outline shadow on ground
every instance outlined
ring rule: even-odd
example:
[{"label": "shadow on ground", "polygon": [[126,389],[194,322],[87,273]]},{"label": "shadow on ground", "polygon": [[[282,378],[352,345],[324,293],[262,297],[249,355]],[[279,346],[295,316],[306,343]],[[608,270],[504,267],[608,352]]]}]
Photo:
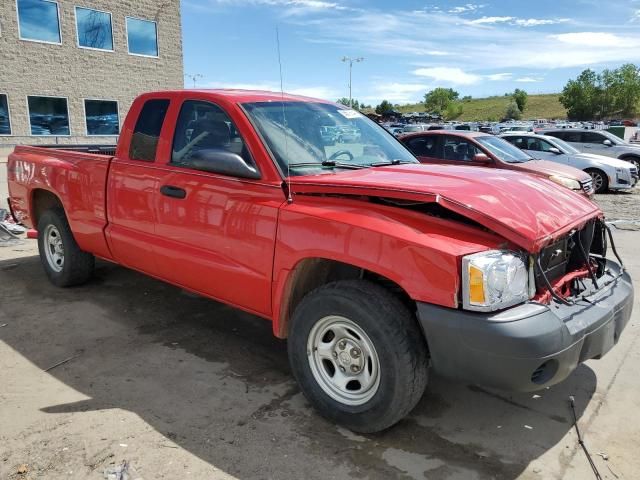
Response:
[{"label": "shadow on ground", "polygon": [[82,402],[46,407],[47,414],[120,408],[133,412],[174,443],[237,478],[324,479],[336,474],[318,469],[319,464],[328,462],[347,477],[375,479],[412,478],[456,478],[515,478],[533,461],[559,442],[571,427],[566,397],[576,395],[578,415],[582,415],[596,388],[596,377],[590,369],[582,365],[566,382],[536,395],[528,394],[507,394],[432,378],[428,392],[410,417],[385,433],[363,437],[340,429],[318,417],[305,401],[292,380],[287,363],[286,343],[273,338],[268,322],[113,265],[100,262],[95,280],[83,287],[66,290],[56,289],[46,281],[36,257],[0,262],[0,309],[13,320],[11,328],[0,329],[0,339],[43,370],[76,353],[78,357],[49,374],[91,399]]}]

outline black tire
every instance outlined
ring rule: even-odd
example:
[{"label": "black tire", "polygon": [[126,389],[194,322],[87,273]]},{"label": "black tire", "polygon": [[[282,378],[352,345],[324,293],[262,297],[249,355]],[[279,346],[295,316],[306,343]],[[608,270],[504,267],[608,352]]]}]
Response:
[{"label": "black tire", "polygon": [[635,157],[631,156],[629,157],[625,157],[620,159],[630,163],[633,165],[640,171],[640,157]]},{"label": "black tire", "polygon": [[[69,225],[63,208],[54,208],[44,212],[38,222],[38,245],[41,262],[49,280],[58,287],[69,287],[82,284],[89,280],[93,275],[95,264],[94,256],[81,250],[76,242]],[[59,271],[54,268],[47,257],[46,249],[49,248],[45,236],[50,225],[56,228],[63,247],[63,262]]]},{"label": "black tire", "polygon": [[588,169],[584,171],[589,174],[592,178],[593,182],[593,186],[596,194],[606,193],[609,189],[608,184],[608,178],[606,174],[602,171],[597,169]]},{"label": "black tire", "polygon": [[[388,290],[373,283],[361,280],[350,280],[332,283],[314,290],[305,297],[296,309],[291,319],[288,343],[289,360],[294,375],[303,393],[322,416],[354,431],[364,433],[378,432],[387,429],[405,417],[416,405],[421,398],[428,382],[428,355],[426,342],[414,316],[400,299]],[[315,378],[310,365],[311,361],[307,351],[307,342],[315,324],[325,317],[337,315],[349,319],[365,332],[373,344],[379,358],[379,385],[373,397],[363,404],[355,406],[338,401],[326,393]]]}]

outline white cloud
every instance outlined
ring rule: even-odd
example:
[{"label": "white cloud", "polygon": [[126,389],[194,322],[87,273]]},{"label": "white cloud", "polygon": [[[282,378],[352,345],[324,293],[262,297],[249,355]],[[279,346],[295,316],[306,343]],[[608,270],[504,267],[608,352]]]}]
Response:
[{"label": "white cloud", "polygon": [[468,21],[469,24],[474,25],[485,25],[506,24],[524,27],[532,27],[546,25],[551,25],[568,22],[570,19],[539,19],[531,18],[527,19],[508,16],[484,16],[480,18]]},{"label": "white cloud", "polygon": [[493,24],[509,22],[515,19],[514,17],[506,16],[484,16],[474,20],[472,20],[467,23],[474,25],[489,24]]},{"label": "white cloud", "polygon": [[420,83],[409,83],[389,82],[387,83],[380,83],[374,84],[373,89],[374,94],[363,99],[368,102],[376,103],[382,98],[394,103],[408,103],[417,101],[423,98],[423,97],[434,86]]},{"label": "white cloud", "polygon": [[476,11],[485,7],[485,5],[479,4],[475,4],[467,3],[467,4],[460,6],[455,7],[447,11],[450,13],[455,14],[460,14],[465,13],[472,12]]},{"label": "white cloud", "polygon": [[634,12],[630,21],[632,22],[636,22],[640,21],[640,9],[639,9]]},{"label": "white cloud", "polygon": [[543,78],[539,77],[536,77],[527,76],[523,77],[515,78],[515,82],[524,83],[535,83],[543,81]]},{"label": "white cloud", "polygon": [[478,83],[482,78],[481,76],[464,72],[463,70],[457,67],[433,67],[429,68],[419,68],[411,72],[415,75],[432,79],[435,82],[441,82],[445,84],[460,85],[470,85]]},{"label": "white cloud", "polygon": [[602,48],[607,47],[630,47],[639,43],[637,38],[633,38],[623,37],[615,34],[603,32],[573,32],[575,33],[570,33],[551,35],[550,38],[555,39],[563,43],[571,45],[576,45],[588,47],[598,47]]},{"label": "white cloud", "polygon": [[569,22],[569,19],[535,19],[515,19],[513,23],[519,26],[526,27],[532,27],[544,25],[552,25],[556,24]]},{"label": "white cloud", "polygon": [[509,80],[513,77],[511,73],[499,73],[497,74],[491,74],[486,76],[485,78],[491,81],[504,81]]}]

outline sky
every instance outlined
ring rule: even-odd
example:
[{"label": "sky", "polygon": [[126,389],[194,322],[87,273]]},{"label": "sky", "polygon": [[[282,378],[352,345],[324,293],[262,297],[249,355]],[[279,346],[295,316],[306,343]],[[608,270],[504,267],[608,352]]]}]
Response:
[{"label": "sky", "polygon": [[[587,0],[485,1],[470,3],[450,1],[378,0],[182,0],[185,71],[186,75],[199,75],[196,86],[211,88],[241,88],[280,91],[280,76],[276,30],[280,40],[283,85],[286,92],[332,100],[348,96],[349,68],[342,57],[365,58],[353,66],[353,98],[374,106],[384,99],[401,104],[422,100],[426,92],[436,87],[454,88],[462,96],[482,97],[502,94],[520,88],[532,93],[555,93],[584,69],[614,68],[628,62],[640,64],[640,0]],[[184,83],[189,89],[194,83],[188,78]]]}]

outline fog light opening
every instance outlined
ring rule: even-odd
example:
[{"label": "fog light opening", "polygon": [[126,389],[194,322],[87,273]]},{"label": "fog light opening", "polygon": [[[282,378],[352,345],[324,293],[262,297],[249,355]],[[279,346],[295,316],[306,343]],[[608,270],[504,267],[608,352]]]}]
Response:
[{"label": "fog light opening", "polygon": [[549,382],[556,374],[558,370],[558,364],[557,360],[553,359],[547,361],[543,363],[535,369],[531,376],[531,381],[538,385],[543,385]]}]

